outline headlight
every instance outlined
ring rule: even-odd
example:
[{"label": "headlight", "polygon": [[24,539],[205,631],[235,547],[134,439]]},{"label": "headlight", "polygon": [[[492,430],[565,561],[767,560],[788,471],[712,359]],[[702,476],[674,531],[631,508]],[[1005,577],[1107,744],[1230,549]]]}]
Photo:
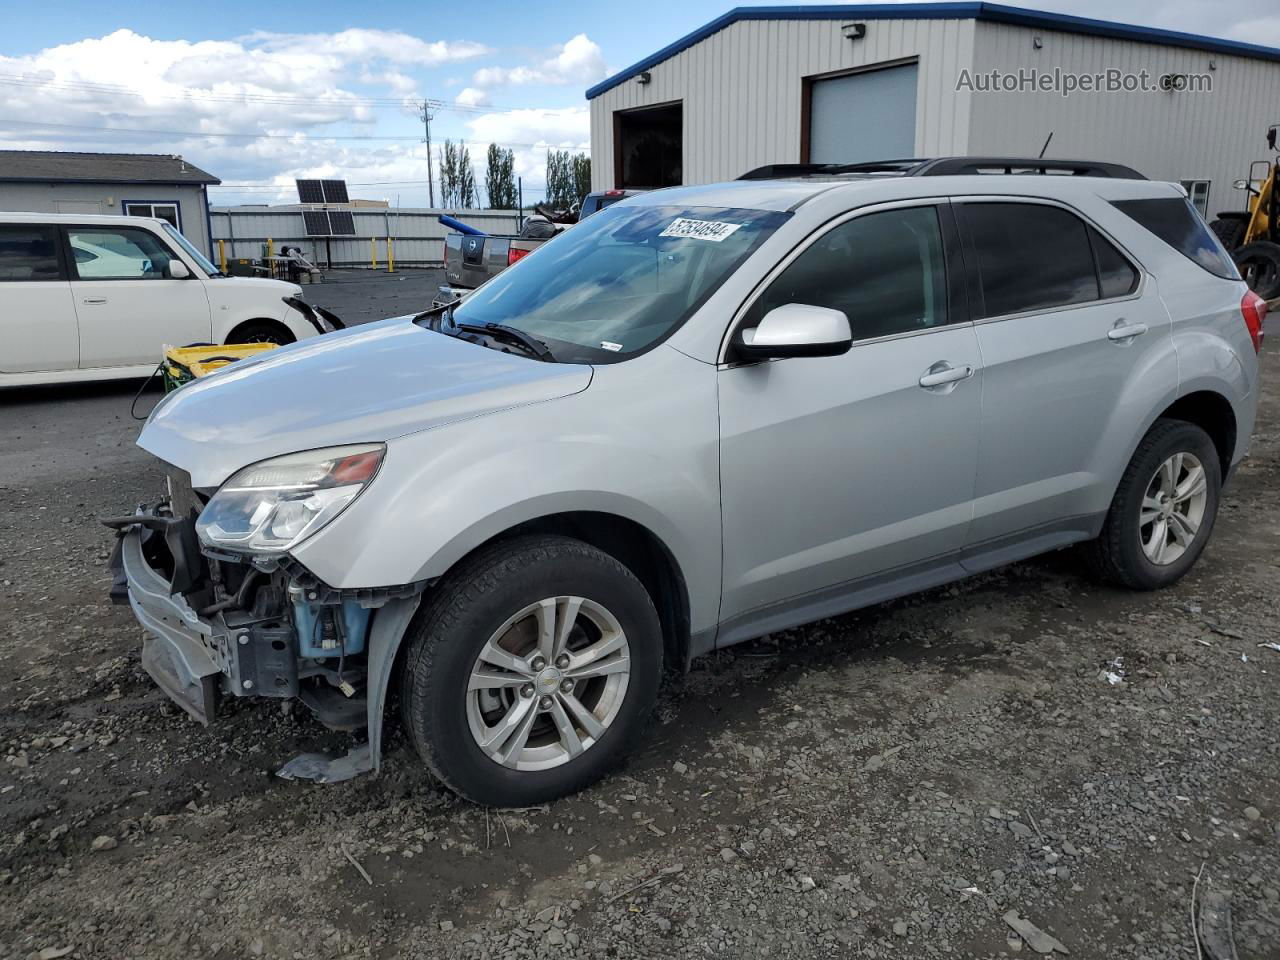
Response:
[{"label": "headlight", "polygon": [[260,554],[282,554],[327,524],[355,499],[376,474],[386,452],[384,444],[362,444],[319,449],[270,459],[244,468],[226,481],[201,512],[195,527],[201,541],[210,547]]}]

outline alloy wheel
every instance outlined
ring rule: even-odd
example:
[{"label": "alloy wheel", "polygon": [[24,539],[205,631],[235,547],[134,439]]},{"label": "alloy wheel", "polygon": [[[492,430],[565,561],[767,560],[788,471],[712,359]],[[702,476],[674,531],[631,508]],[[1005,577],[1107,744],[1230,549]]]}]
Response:
[{"label": "alloy wheel", "polygon": [[467,723],[478,747],[496,764],[522,771],[545,770],[568,762],[598,743],[623,705],[632,668],[627,638],[616,617],[601,604],[579,596],[557,596],[531,603],[504,622],[484,644],[471,669],[466,696]]},{"label": "alloy wheel", "polygon": [[1139,537],[1144,555],[1155,565],[1166,565],[1176,562],[1192,545],[1204,520],[1208,494],[1208,484],[1206,472],[1200,460],[1189,452],[1174,453],[1158,467],[1148,486],[1143,498],[1139,520]]}]

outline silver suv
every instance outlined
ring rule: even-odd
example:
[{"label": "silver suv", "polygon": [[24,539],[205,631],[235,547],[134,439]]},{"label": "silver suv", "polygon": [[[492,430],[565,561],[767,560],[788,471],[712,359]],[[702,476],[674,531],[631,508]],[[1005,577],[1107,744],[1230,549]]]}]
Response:
[{"label": "silver suv", "polygon": [[120,587],[147,632],[142,661],[157,683],[201,722],[213,721],[218,697],[297,697],[331,728],[368,731],[346,757],[292,762],[285,773],[335,780],[379,765],[388,688],[395,682],[409,739],[444,784],[480,803],[526,806],[577,790],[606,773],[640,738],[664,670],[721,647],[927,588],[1075,543],[1104,578],[1143,591],[1177,582],[1206,548],[1225,482],[1247,451],[1254,418],[1264,309],[1179,188],[1104,166],[1063,165],[1074,176],[983,175],[956,161],[881,170],[787,168],[787,177],[662,190],[631,197],[585,220],[457,304],[303,341],[179,389],[155,409],[138,442],[166,465],[164,500],[120,521]]}]

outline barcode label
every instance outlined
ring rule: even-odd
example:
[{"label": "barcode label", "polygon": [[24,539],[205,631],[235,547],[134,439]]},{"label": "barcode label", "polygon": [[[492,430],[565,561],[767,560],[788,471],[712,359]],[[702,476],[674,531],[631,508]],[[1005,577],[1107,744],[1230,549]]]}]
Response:
[{"label": "barcode label", "polygon": [[659,234],[663,237],[673,237],[699,239],[715,242],[721,242],[740,228],[741,224],[683,218],[677,218]]}]

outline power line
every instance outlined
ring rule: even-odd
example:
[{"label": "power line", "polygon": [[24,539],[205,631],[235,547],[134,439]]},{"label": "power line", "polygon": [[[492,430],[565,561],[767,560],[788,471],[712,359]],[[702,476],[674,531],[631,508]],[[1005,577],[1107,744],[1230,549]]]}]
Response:
[{"label": "power line", "polygon": [[[124,133],[199,139],[206,138],[261,140],[278,140],[312,142],[341,141],[403,141],[422,142],[422,136],[376,135],[325,135],[200,132],[100,126],[84,124],[70,124],[0,118],[0,126],[8,124],[49,128],[83,130],[107,133]],[[537,143],[501,143],[499,146],[525,148],[569,149],[590,153],[590,147],[557,147],[549,142]],[[469,139],[459,139],[460,144],[483,145],[489,141]]]}]

